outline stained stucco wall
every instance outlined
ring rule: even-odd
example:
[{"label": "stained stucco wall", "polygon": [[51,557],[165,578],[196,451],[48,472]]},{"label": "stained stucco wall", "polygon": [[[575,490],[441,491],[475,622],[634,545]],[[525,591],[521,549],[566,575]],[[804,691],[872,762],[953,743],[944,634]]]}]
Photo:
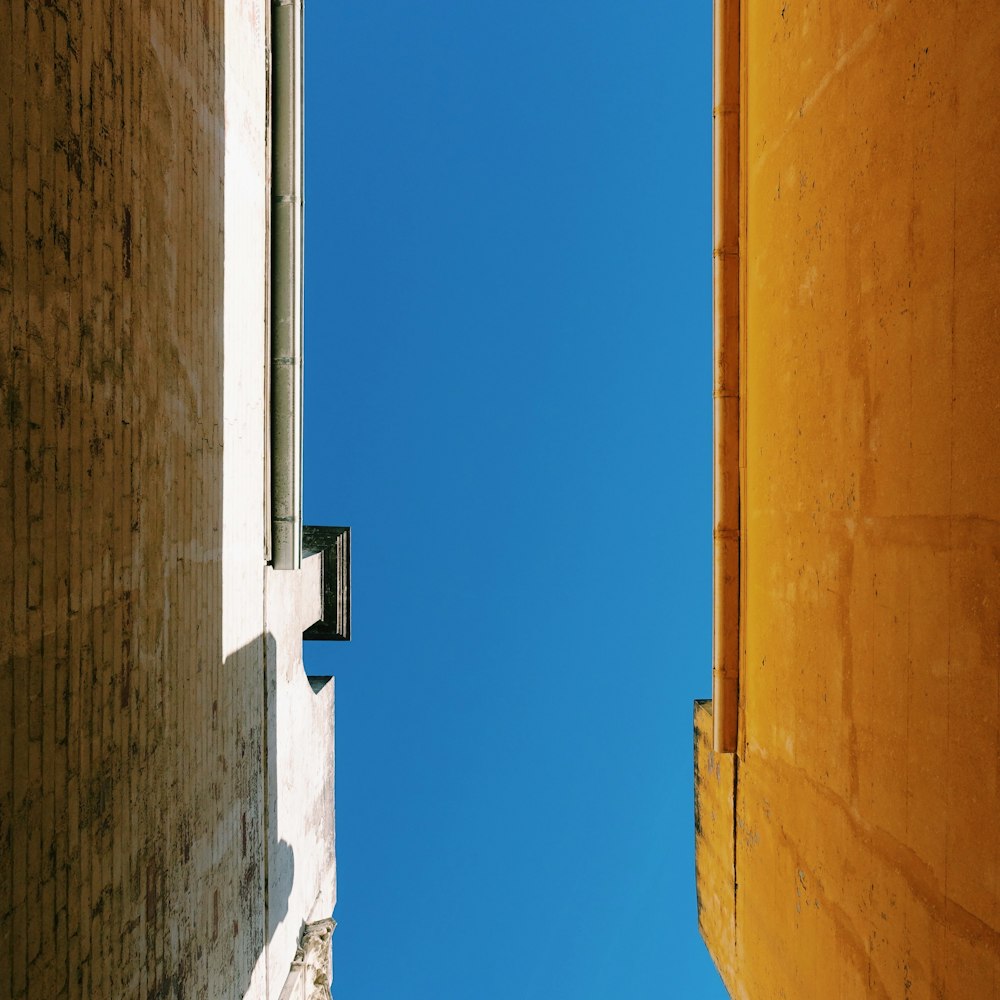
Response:
[{"label": "stained stucco wall", "polygon": [[[995,255],[1000,226],[1000,9],[989,3],[791,1],[743,5],[743,451],[742,648],[734,852],[733,941],[702,925],[734,997],[996,997],[1000,992],[1000,529],[1000,334]],[[703,843],[700,888],[705,900],[709,855]]]},{"label": "stained stucco wall", "polygon": [[[300,621],[265,614],[264,518],[265,338],[267,262],[266,7],[264,0],[205,3],[19,0],[0,9],[0,205],[0,997],[276,997],[294,954],[295,937],[280,929],[310,920],[317,897],[332,903],[332,687],[322,703],[327,715],[315,731],[301,721],[324,714],[303,676],[286,694],[278,665],[301,666]],[[309,756],[330,816],[322,838],[277,823],[267,758],[278,746],[287,759]],[[283,836],[297,852],[298,870],[286,874],[274,843]],[[284,878],[292,884],[282,912],[265,889]],[[306,618],[318,591],[292,608]]]}]

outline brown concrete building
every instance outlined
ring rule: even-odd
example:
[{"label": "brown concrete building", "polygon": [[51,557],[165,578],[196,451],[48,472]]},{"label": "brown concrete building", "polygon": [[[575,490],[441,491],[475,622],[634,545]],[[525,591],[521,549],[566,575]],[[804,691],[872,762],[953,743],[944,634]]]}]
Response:
[{"label": "brown concrete building", "polygon": [[717,468],[715,681],[713,701],[695,705],[696,858],[700,929],[731,995],[750,998],[919,998],[983,1000],[1000,996],[1000,288],[996,260],[1000,215],[1000,6],[990,3],[790,0],[768,4],[718,0],[716,62],[716,225]]},{"label": "brown concrete building", "polygon": [[[275,501],[269,469],[278,463],[268,430],[275,419],[267,365],[272,312],[276,271],[293,272],[271,250],[272,133],[270,119],[272,14],[264,0],[192,4],[170,0],[14,0],[0,9],[0,567],[0,998],[296,997],[329,971],[329,941],[336,894],[333,813],[333,685],[311,685],[302,667],[302,631],[324,614],[322,556],[306,557],[285,572],[270,566]],[[294,9],[282,2],[274,20]]]}]

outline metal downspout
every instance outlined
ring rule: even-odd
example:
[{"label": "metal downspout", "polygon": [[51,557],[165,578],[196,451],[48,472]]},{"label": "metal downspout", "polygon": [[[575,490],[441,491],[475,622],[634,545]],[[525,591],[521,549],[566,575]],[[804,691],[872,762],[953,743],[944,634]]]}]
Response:
[{"label": "metal downspout", "polygon": [[303,295],[303,17],[301,0],[274,0],[272,7],[272,104],[271,309],[270,407],[271,419],[271,563],[275,569],[299,569],[302,555],[302,417]]},{"label": "metal downspout", "polygon": [[737,733],[740,614],[740,244],[740,0],[714,0],[713,204],[714,474],[713,599],[713,687],[714,751],[731,752],[736,750]]}]

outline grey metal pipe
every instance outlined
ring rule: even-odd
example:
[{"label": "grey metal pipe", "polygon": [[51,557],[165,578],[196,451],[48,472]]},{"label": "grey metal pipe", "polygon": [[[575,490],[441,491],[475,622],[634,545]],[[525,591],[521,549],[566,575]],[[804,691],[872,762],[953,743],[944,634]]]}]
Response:
[{"label": "grey metal pipe", "polygon": [[302,0],[274,0],[272,7],[272,143],[270,428],[271,432],[271,561],[275,569],[299,569],[302,556],[303,270],[303,19]]}]

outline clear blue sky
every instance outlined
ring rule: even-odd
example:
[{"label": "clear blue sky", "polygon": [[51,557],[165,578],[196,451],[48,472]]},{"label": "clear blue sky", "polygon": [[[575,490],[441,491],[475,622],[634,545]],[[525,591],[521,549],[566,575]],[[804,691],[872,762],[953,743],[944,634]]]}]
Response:
[{"label": "clear blue sky", "polygon": [[309,645],[307,657],[337,677],[337,846],[339,871],[334,993],[339,1000],[619,1000],[726,996],[697,932],[693,877],[692,699],[710,694],[711,448],[710,216],[711,6],[650,0],[310,0],[307,9],[306,519],[353,528],[353,642]]}]

